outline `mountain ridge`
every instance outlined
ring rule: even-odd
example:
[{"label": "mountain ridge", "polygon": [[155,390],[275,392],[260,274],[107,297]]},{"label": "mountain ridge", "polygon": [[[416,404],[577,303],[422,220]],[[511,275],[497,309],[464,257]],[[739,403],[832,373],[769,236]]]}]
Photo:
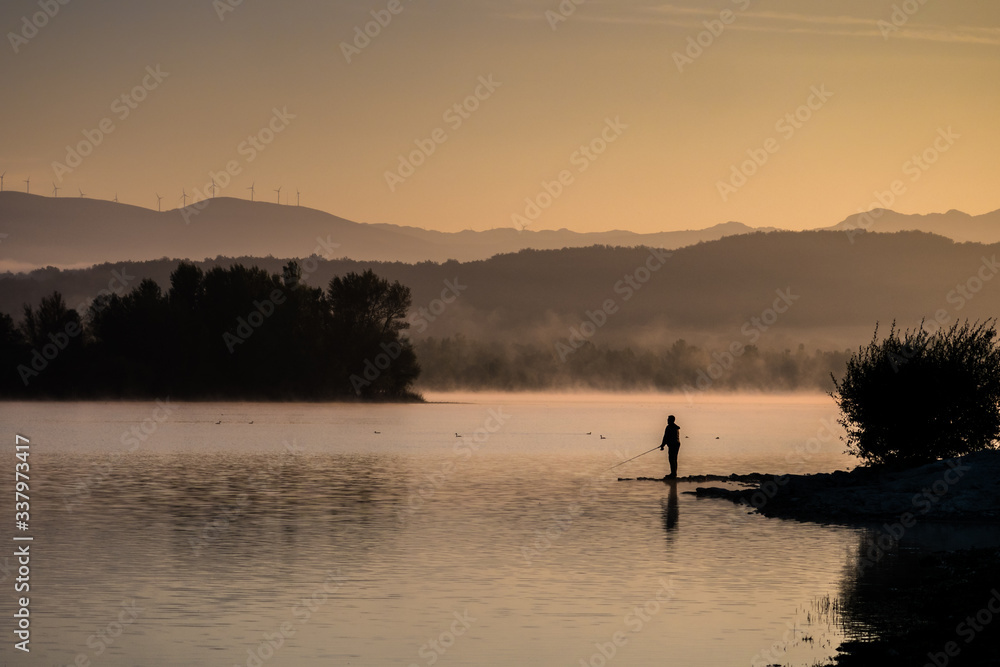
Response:
[{"label": "mountain ridge", "polygon": [[[220,197],[160,212],[138,206],[90,198],[59,198],[8,191],[0,193],[0,258],[0,270],[23,271],[46,266],[76,268],[108,262],[141,261],[169,257],[199,260],[221,256],[265,256],[304,257],[315,253],[327,258],[348,257],[358,261],[442,262],[450,260],[468,262],[525,249],[556,249],[599,245],[628,247],[641,246],[676,249],[731,236],[780,230],[773,227],[754,228],[734,220],[700,229],[640,233],[619,229],[597,232],[578,232],[563,228],[556,230],[518,230],[512,227],[447,232],[404,225],[356,222],[317,209],[266,202]],[[886,232],[914,230],[938,234],[959,242],[1000,243],[1000,210],[976,216],[952,209],[945,213],[910,215],[877,208],[870,212],[856,214],[818,231],[843,231],[853,238],[859,230]]]},{"label": "mountain ridge", "polygon": [[[471,340],[564,343],[587,322],[603,321],[588,341],[643,349],[668,345],[677,339],[715,342],[722,351],[734,343],[793,349],[801,343],[826,349],[842,349],[869,341],[876,322],[912,328],[921,324],[946,326],[961,319],[988,319],[1000,312],[1000,281],[992,280],[1000,271],[1000,245],[960,243],[926,232],[867,233],[850,240],[845,233],[830,231],[776,231],[725,237],[668,252],[648,248],[596,246],[555,250],[530,249],[469,262],[384,262],[315,258],[300,262],[311,286],[325,288],[333,276],[369,269],[412,288],[412,334],[421,337],[465,336]],[[152,278],[165,290],[178,260],[114,263],[74,270],[42,269],[26,274],[0,274],[0,311],[19,319],[23,304],[37,304],[41,297],[60,290],[70,307],[85,305],[119,275],[129,278],[127,289],[132,290],[144,278]],[[240,256],[196,262],[205,269],[241,263],[279,274],[287,258]]]},{"label": "mountain ridge", "polygon": [[141,261],[166,257],[201,259],[222,255],[308,257],[318,246],[328,258],[344,256],[367,261],[471,261],[528,248],[551,249],[605,245],[680,247],[733,234],[761,231],[733,221],[706,229],[642,234],[623,230],[603,232],[575,232],[568,230],[518,230],[511,228],[447,232],[381,223],[361,223],[306,207],[220,197],[161,212],[135,206],[88,198],[56,198],[9,191],[0,194],[0,224],[7,235],[0,246],[0,270],[29,270],[50,265],[65,268],[75,268],[107,262]]},{"label": "mountain ridge", "polygon": [[878,208],[852,215],[835,225],[820,229],[836,231],[860,230],[889,233],[904,231],[924,231],[941,235],[958,242],[974,242],[990,244],[1000,242],[1000,209],[975,216],[956,209],[951,209],[944,213],[904,214],[888,209]]}]

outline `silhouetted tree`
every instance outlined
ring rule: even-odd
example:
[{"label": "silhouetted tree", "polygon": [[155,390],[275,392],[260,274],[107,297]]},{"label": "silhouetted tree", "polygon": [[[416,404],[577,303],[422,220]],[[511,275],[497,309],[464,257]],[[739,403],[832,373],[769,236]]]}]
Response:
[{"label": "silhouetted tree", "polygon": [[98,296],[88,310],[89,330],[93,338],[93,349],[89,355],[91,362],[91,372],[102,392],[120,395],[169,394],[174,386],[173,379],[177,370],[172,363],[174,358],[171,352],[178,341],[177,331],[173,326],[166,298],[156,281],[146,279],[124,297],[114,294]]},{"label": "silhouetted tree", "polygon": [[19,327],[30,351],[16,367],[24,387],[31,387],[33,391],[47,395],[64,396],[72,393],[76,385],[74,379],[81,370],[84,328],[77,310],[67,308],[61,293],[55,291],[51,296],[43,297],[37,311],[29,305],[24,305],[24,318]]},{"label": "silhouetted tree", "polygon": [[347,381],[356,394],[369,397],[398,396],[406,392],[421,371],[409,340],[401,339],[400,332],[410,327],[405,318],[411,303],[410,289],[395,281],[391,283],[369,269],[360,274],[352,272],[332,279],[327,292],[328,301],[332,316],[333,340],[345,352]]},{"label": "silhouetted tree", "polygon": [[43,297],[37,311],[29,305],[24,305],[24,318],[21,325],[21,330],[29,345],[36,348],[40,348],[51,342],[50,338],[81,322],[77,312],[67,307],[61,294],[57,291],[48,297]]},{"label": "silhouetted tree", "polygon": [[0,313],[0,366],[5,370],[0,378],[0,394],[12,394],[24,388],[23,383],[16,369],[27,356],[27,348],[21,331],[16,325],[12,317],[5,313]]},{"label": "silhouetted tree", "polygon": [[396,333],[409,327],[409,323],[404,320],[411,303],[410,290],[396,281],[392,283],[376,275],[369,269],[360,274],[352,272],[342,277],[334,277],[329,284],[328,295],[336,326],[340,329],[353,335],[366,335],[370,333],[385,334]]},{"label": "silhouetted tree", "polygon": [[343,366],[343,353],[330,344],[331,315],[323,290],[303,283],[301,267],[293,261],[283,265],[281,282],[285,301],[272,318],[281,338],[280,342],[286,371],[279,385],[283,393],[310,396],[330,395],[340,391],[335,370]]},{"label": "silhouetted tree", "polygon": [[0,313],[0,346],[23,344],[23,337],[21,332],[15,324],[12,317],[5,313]]},{"label": "silhouetted tree", "polygon": [[846,372],[839,382],[834,376],[835,390],[832,394],[843,414],[840,421],[848,431],[848,451],[869,463],[915,464],[994,447],[1000,431],[1000,354],[994,320],[981,323],[955,323],[951,328],[930,333],[922,327],[916,331],[897,332],[894,323],[886,339],[879,342],[877,326],[872,340],[848,361]]},{"label": "silhouetted tree", "polygon": [[162,352],[173,370],[174,380],[174,395],[194,396],[206,385],[206,377],[212,365],[210,354],[212,347],[203,319],[205,307],[204,271],[190,262],[180,262],[170,276],[170,287],[166,295],[169,324],[168,329],[173,339],[172,345]]}]

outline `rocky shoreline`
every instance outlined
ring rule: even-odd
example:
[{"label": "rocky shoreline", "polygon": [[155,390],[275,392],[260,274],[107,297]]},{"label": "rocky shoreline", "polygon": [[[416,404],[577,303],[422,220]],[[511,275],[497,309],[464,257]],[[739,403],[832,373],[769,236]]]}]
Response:
[{"label": "rocky shoreline", "polygon": [[[852,471],[798,475],[781,475],[754,473],[746,475],[706,475],[677,478],[678,482],[729,482],[747,485],[747,488],[697,487],[692,493],[699,497],[724,499],[751,507],[765,516],[823,523],[866,524],[877,522],[896,522],[906,529],[918,521],[1000,523],[1000,451],[990,450],[902,470],[860,467]],[[618,478],[622,481],[671,481],[666,478]]]}]

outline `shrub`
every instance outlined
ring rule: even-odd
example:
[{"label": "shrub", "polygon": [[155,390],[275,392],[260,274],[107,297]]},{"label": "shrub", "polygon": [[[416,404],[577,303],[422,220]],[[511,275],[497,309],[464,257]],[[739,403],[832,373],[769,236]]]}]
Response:
[{"label": "shrub", "polygon": [[949,329],[929,333],[922,326],[916,331],[898,332],[894,323],[886,339],[879,342],[877,325],[872,341],[850,358],[842,381],[834,378],[835,391],[831,394],[842,412],[840,422],[847,430],[848,452],[868,463],[912,465],[993,448],[1000,432],[1000,353],[994,319],[981,323],[956,323]]}]

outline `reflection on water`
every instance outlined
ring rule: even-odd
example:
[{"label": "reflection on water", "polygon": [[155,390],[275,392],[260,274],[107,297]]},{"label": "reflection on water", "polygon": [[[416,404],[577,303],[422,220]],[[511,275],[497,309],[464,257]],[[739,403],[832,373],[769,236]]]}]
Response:
[{"label": "reflection on water", "polygon": [[[841,635],[837,625],[815,613],[813,605],[836,591],[858,531],[764,519],[725,502],[684,495],[694,484],[620,483],[610,465],[637,448],[646,426],[663,421],[659,405],[522,405],[506,408],[512,417],[501,430],[477,443],[474,434],[494,406],[321,406],[185,405],[136,451],[122,453],[120,434],[149,414],[147,405],[24,406],[3,415],[38,442],[34,462],[33,660],[40,664],[70,664],[80,656],[101,665],[329,665],[508,665],[597,664],[611,650],[621,664],[749,665],[778,650],[781,664],[809,664],[832,655]],[[810,436],[827,407],[791,407],[802,429],[777,438],[772,429],[765,454],[732,450],[730,460],[745,466],[785,462],[784,453]],[[717,472],[727,459],[724,446],[704,438],[700,454],[692,428],[684,466],[693,472]],[[713,423],[713,431],[732,438],[741,426],[725,421],[721,408],[714,419],[688,417],[686,424]],[[663,474],[667,461],[650,454],[630,471]],[[620,441],[608,446],[584,435],[588,429]],[[8,642],[0,657],[15,662]]]},{"label": "reflection on water", "polygon": [[676,480],[669,480],[664,483],[668,488],[668,494],[665,502],[661,500],[661,504],[663,508],[663,517],[664,527],[667,532],[668,538],[672,531],[676,530],[679,516],[677,482]]},{"label": "reflection on water", "polygon": [[[991,595],[996,584],[996,550],[1000,548],[1000,526],[993,524],[917,524],[903,530],[887,524],[859,531],[856,550],[844,577],[839,598],[840,622],[848,639],[864,642],[879,637],[904,637],[910,635],[942,635],[941,645],[956,638],[954,630],[964,617],[976,612]],[[993,660],[999,657],[995,642]],[[993,550],[993,555],[983,556],[984,551]],[[917,658],[922,660],[923,652],[917,651]],[[962,641],[967,659],[969,652]],[[993,664],[985,659],[981,664]]]}]

